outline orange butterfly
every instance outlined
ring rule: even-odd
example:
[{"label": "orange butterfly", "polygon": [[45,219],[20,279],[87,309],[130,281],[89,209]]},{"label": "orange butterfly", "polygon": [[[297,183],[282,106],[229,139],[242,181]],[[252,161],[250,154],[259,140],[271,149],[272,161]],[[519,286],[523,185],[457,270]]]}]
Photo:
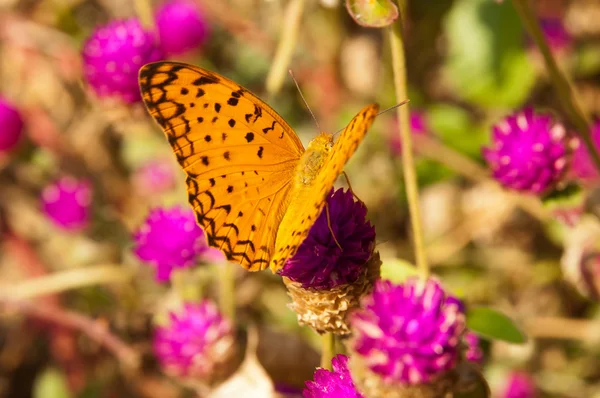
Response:
[{"label": "orange butterfly", "polygon": [[204,228],[210,245],[219,249],[231,260],[252,271],[265,269],[268,265],[275,273],[283,266],[286,259],[294,255],[326,203],[326,198],[347,161],[359,145],[378,112],[379,107],[375,104],[367,106],[356,115],[334,143],[332,134],[321,133],[310,142],[306,150],[290,126],[269,106],[243,87],[220,75],[192,65],[172,62],[159,62],[146,65],[140,70],[139,83],[144,101],[150,113],[163,129],[179,163],[187,175],[188,200],[196,213],[198,223]]}]

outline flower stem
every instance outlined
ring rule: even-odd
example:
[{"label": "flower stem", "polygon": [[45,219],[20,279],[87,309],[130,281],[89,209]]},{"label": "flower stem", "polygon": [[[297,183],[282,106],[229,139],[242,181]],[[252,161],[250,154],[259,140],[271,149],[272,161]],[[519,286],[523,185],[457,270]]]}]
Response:
[{"label": "flower stem", "polygon": [[293,54],[298,35],[301,18],[306,0],[293,0],[288,3],[283,20],[281,36],[269,73],[266,80],[266,91],[271,98],[278,93],[282,86],[286,75],[287,69]]},{"label": "flower stem", "polygon": [[231,263],[225,262],[215,265],[218,267],[219,289],[219,304],[222,314],[230,320],[232,324],[235,324],[235,308],[235,273]]},{"label": "flower stem", "polygon": [[326,369],[331,370],[331,362],[335,352],[335,335],[329,332],[322,335],[322,347],[321,360],[320,367]]},{"label": "flower stem", "polygon": [[[402,146],[402,162],[413,235],[416,264],[423,277],[427,278],[429,274],[429,268],[426,257],[418,192],[418,187],[413,154],[413,146],[409,120],[409,109],[408,105],[397,107],[397,113],[399,120],[399,127]],[[407,98],[406,72],[404,52],[402,17],[405,8],[403,2],[398,1],[399,17],[388,29],[392,56],[392,66],[396,99],[399,103]]]},{"label": "flower stem", "polygon": [[577,97],[576,91],[572,84],[567,77],[561,70],[553,56],[535,15],[530,6],[528,0],[513,0],[513,3],[525,27],[537,45],[543,57],[552,82],[565,111],[576,129],[575,133],[581,137],[587,147],[598,170],[600,170],[600,156],[596,150],[591,135],[590,122]]}]

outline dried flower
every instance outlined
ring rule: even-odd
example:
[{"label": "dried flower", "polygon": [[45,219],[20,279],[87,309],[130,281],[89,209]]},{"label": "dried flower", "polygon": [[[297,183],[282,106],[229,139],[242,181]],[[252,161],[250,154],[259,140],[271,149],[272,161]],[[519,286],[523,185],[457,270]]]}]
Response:
[{"label": "dried flower", "polygon": [[362,300],[362,306],[350,318],[353,334],[350,345],[355,354],[369,371],[384,384],[423,384],[432,381],[455,366],[460,357],[460,343],[465,327],[465,317],[462,304],[455,298],[446,294],[439,282],[431,279],[427,281],[411,277],[402,285],[396,285],[389,281],[380,280],[376,282],[373,292]]},{"label": "dried flower", "polygon": [[[311,228],[307,237],[301,244],[297,252],[292,258],[287,260],[279,274],[301,284],[303,288],[310,288],[318,290],[328,290],[334,287],[355,282],[364,271],[365,265],[373,253],[375,234],[374,228],[366,219],[367,210],[362,202],[355,202],[351,192],[339,189],[328,198],[329,217],[331,224],[331,231],[328,225],[325,208]],[[336,245],[336,238],[342,249]]]},{"label": "dried flower", "polygon": [[[573,154],[570,166],[571,172],[576,178],[585,183],[599,182],[600,174],[590,154],[586,145],[580,140],[578,139],[575,141],[577,146]],[[597,152],[600,151],[600,120],[597,120],[592,127],[591,130],[592,141]]]},{"label": "dried flower", "polygon": [[535,384],[531,376],[526,373],[522,372],[512,372],[508,377],[503,394],[500,396],[503,398],[534,398],[536,395],[536,391]]},{"label": "dried flower", "polygon": [[127,103],[132,103],[141,100],[138,84],[138,72],[141,66],[147,63],[162,59],[162,53],[157,44],[154,33],[146,30],[136,18],[129,19],[113,21],[106,25],[97,28],[84,44],[82,54],[83,52],[84,71],[87,81],[99,97],[116,97]]},{"label": "dried flower", "polygon": [[142,165],[138,168],[136,170],[133,177],[133,182],[138,193],[148,197],[168,191],[174,188],[176,184],[175,177],[175,171],[170,162],[156,160],[152,160]]},{"label": "dried flower", "polygon": [[20,114],[16,107],[9,101],[1,96],[0,97],[0,126],[2,126],[0,133],[0,153],[9,151],[15,148],[18,144],[22,136],[24,123]]},{"label": "dried flower", "polygon": [[[414,110],[410,112],[410,119],[411,133],[415,136],[420,136],[424,135],[429,134],[430,128],[428,123],[424,112]],[[392,129],[392,136],[390,144],[391,148],[393,154],[399,156],[402,154],[402,145],[401,138],[398,131],[398,122],[396,118],[394,121],[394,125]]]},{"label": "dried flower", "polygon": [[71,177],[63,177],[43,188],[41,195],[42,209],[54,224],[66,230],[74,231],[84,229],[89,223],[92,194],[91,185],[87,180],[77,180]]},{"label": "dried flower", "polygon": [[193,266],[207,255],[212,255],[212,252],[207,245],[203,231],[196,223],[194,212],[190,209],[184,209],[178,205],[169,209],[157,208],[151,210],[144,223],[134,234],[135,245],[134,252],[140,259],[153,265],[156,269],[156,279],[160,282],[168,281],[173,270],[179,268],[187,268]]},{"label": "dried flower", "polygon": [[524,111],[511,115],[493,127],[493,147],[483,149],[483,155],[492,171],[494,178],[507,188],[534,194],[541,194],[553,188],[561,178],[567,162],[567,142],[565,128],[560,124],[554,123],[550,114],[536,114],[532,108],[526,108]]},{"label": "dried flower", "polygon": [[314,381],[308,381],[305,383],[306,387],[303,392],[304,398],[363,398],[362,394],[358,392],[352,380],[348,367],[348,357],[344,355],[338,354],[332,360],[332,371],[322,368],[318,368],[314,373]]},{"label": "dried flower", "polygon": [[465,333],[463,339],[466,344],[467,349],[465,353],[465,358],[469,361],[479,364],[483,362],[484,355],[482,350],[480,346],[480,339],[478,335],[471,331]]},{"label": "dried flower", "polygon": [[199,303],[186,303],[177,311],[170,311],[168,324],[156,327],[154,333],[153,346],[155,355],[163,368],[172,375],[184,378],[188,377],[205,379],[213,378],[215,372],[220,371],[219,367],[228,361],[235,350],[233,330],[231,323],[221,315],[213,302],[206,300]]},{"label": "dried flower", "polygon": [[161,6],[156,15],[156,23],[160,39],[160,46],[166,54],[173,55],[181,55],[200,47],[205,43],[209,36],[209,25],[205,17],[196,2],[188,0],[174,0],[166,2]]}]

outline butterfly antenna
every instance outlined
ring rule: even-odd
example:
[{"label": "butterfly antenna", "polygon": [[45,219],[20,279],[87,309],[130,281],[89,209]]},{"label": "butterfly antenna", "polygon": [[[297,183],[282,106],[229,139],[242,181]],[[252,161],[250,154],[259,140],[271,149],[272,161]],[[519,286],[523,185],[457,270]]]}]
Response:
[{"label": "butterfly antenna", "polygon": [[289,73],[290,75],[297,88],[297,89],[302,100],[312,117],[319,131],[321,131],[319,124],[314,114],[308,104],[302,92],[296,79],[295,78],[293,73],[291,69],[290,68]]},{"label": "butterfly antenna", "polygon": [[[411,101],[408,99],[405,100],[388,108],[384,110],[379,112],[376,116],[378,116],[389,111],[399,107]],[[344,127],[335,132],[334,135],[336,135],[345,129],[347,127]]]}]

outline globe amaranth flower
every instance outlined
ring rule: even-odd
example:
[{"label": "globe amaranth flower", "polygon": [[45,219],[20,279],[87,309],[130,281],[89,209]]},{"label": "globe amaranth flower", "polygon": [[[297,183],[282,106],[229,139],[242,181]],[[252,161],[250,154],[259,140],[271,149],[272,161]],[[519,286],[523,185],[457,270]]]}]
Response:
[{"label": "globe amaranth flower", "polygon": [[303,398],[361,398],[365,397],[356,389],[348,368],[348,357],[344,355],[338,354],[332,360],[332,371],[321,368],[317,369],[314,373],[314,381],[307,381],[303,393]]},{"label": "globe amaranth flower", "polygon": [[[414,110],[410,112],[410,122],[411,132],[413,136],[422,136],[428,134],[430,130],[429,124],[428,124],[425,113],[421,111]],[[391,150],[394,155],[399,156],[402,154],[402,145],[401,138],[398,131],[398,122],[395,118],[393,127],[391,130],[392,132],[392,136],[390,144],[391,146]]]},{"label": "globe amaranth flower", "polygon": [[474,363],[481,364],[483,360],[484,356],[483,352],[480,346],[480,339],[478,335],[471,331],[467,331],[464,335],[463,339],[466,345],[465,359],[469,361]]},{"label": "globe amaranth flower", "polygon": [[[575,140],[576,145],[576,149],[574,150],[570,166],[570,170],[574,177],[584,183],[598,182],[600,174],[587,147],[580,139]],[[592,141],[597,152],[600,152],[600,120],[597,120],[593,125],[591,129],[591,135]]]},{"label": "globe amaranth flower", "polygon": [[1,96],[0,97],[0,126],[2,126],[0,130],[0,153],[10,151],[16,147],[20,141],[23,133],[23,127],[24,125],[22,117],[16,107],[9,101]]},{"label": "globe amaranth flower", "polygon": [[156,269],[156,279],[160,282],[165,282],[169,280],[171,273],[174,269],[191,267],[200,261],[205,259],[205,255],[212,255],[213,249],[208,248],[203,230],[197,225],[194,212],[190,209],[184,209],[179,206],[169,208],[156,208],[151,210],[144,223],[134,233],[135,246],[134,251],[138,258],[153,265]]},{"label": "globe amaranth flower", "polygon": [[[573,41],[572,35],[567,30],[563,21],[559,18],[541,18],[539,21],[540,27],[548,45],[553,51],[559,51],[569,48]],[[528,45],[532,47],[536,45],[531,38],[528,38]]]},{"label": "globe amaranth flower", "polygon": [[501,395],[502,398],[534,398],[536,395],[536,390],[534,381],[531,376],[526,373],[522,372],[511,372],[508,376],[506,382],[503,392]]},{"label": "globe amaranth flower", "polygon": [[158,160],[151,160],[135,170],[133,177],[133,181],[136,191],[140,194],[147,197],[166,192],[174,188],[176,184],[175,177],[175,171],[170,162]]},{"label": "globe amaranth flower", "polygon": [[177,377],[210,378],[214,377],[214,373],[222,369],[218,369],[231,358],[231,353],[235,352],[233,328],[229,320],[222,316],[214,303],[208,300],[197,303],[185,303],[176,311],[169,312],[167,324],[158,326],[154,329],[153,346],[154,354],[165,371]]},{"label": "globe amaranth flower", "polygon": [[[327,203],[331,228],[328,227],[326,209],[323,210],[310,230],[308,235],[299,247],[297,252],[292,258],[287,260],[279,274],[301,284],[303,288],[310,288],[320,290],[330,289],[338,285],[353,283],[364,270],[364,266],[373,253],[375,234],[375,229],[366,219],[367,210],[362,202],[355,202],[352,192],[339,189],[328,198]],[[341,247],[336,244],[336,238]]]},{"label": "globe amaranth flower", "polygon": [[80,180],[70,177],[63,177],[43,188],[41,195],[42,209],[52,222],[63,229],[72,231],[84,229],[89,223],[91,212],[92,191],[91,184],[86,180]]},{"label": "globe amaranth flower", "polygon": [[126,103],[132,103],[141,100],[138,84],[138,72],[141,66],[147,63],[160,60],[162,56],[162,52],[158,46],[155,34],[145,29],[136,17],[124,20],[116,20],[97,28],[87,40],[82,49],[85,79],[99,97],[116,97]]},{"label": "globe amaranth flower", "polygon": [[551,189],[560,181],[567,164],[567,142],[566,131],[562,125],[554,122],[550,114],[539,114],[534,112],[531,107],[509,116],[493,127],[492,147],[483,149],[483,155],[492,171],[494,178],[507,188],[523,192],[535,194],[541,194]]},{"label": "globe amaranth flower", "polygon": [[189,0],[174,0],[167,1],[158,9],[155,19],[160,39],[160,45],[164,52],[169,55],[181,55],[199,48],[207,41],[210,32],[208,23],[206,18],[196,2]]},{"label": "globe amaranth flower", "polygon": [[463,306],[457,299],[446,294],[439,282],[431,279],[426,281],[412,277],[399,286],[389,281],[381,280],[376,282],[373,292],[363,299],[361,308],[351,315],[350,321],[353,333],[351,347],[354,353],[371,372],[385,383],[418,384],[430,382],[438,376],[452,369],[460,358],[461,339],[465,328],[465,318]]}]

